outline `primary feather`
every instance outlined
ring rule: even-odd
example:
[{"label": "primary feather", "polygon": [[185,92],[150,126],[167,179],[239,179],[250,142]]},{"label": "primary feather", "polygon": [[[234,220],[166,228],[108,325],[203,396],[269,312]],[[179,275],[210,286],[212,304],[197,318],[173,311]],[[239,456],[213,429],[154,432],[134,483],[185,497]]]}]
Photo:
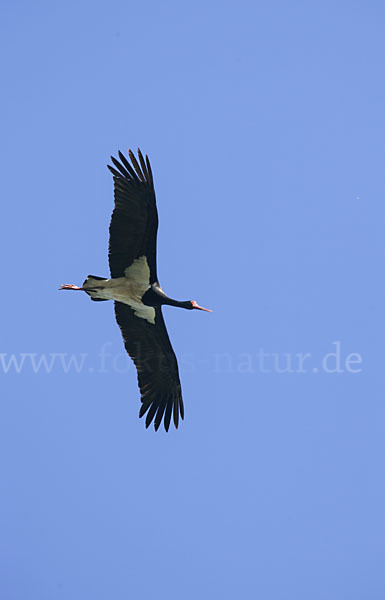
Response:
[{"label": "primary feather", "polygon": [[[141,257],[146,257],[150,273],[149,284],[158,284],[156,258],[156,244],[158,221],[155,193],[151,168],[148,157],[144,158],[138,149],[139,164],[131,150],[129,156],[132,164],[119,152],[120,162],[111,156],[114,167],[108,166],[113,175],[115,204],[110,225],[109,254],[109,263],[112,278],[124,277],[132,263]],[[117,322],[121,330],[126,350],[136,365],[142,404],[139,414],[140,418],[146,414],[146,428],[154,421],[155,430],[158,429],[163,419],[166,432],[173,416],[174,426],[178,428],[179,416],[184,419],[184,410],[177,361],[165,325],[160,305],[155,307],[155,322],[151,323],[137,316],[133,308],[126,304],[115,301],[115,313]]]}]

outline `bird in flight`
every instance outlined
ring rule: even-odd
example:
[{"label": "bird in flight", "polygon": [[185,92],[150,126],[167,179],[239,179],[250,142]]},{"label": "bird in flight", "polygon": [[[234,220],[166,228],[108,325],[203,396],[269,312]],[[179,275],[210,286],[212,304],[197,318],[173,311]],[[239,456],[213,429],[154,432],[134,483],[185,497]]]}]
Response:
[{"label": "bird in flight", "polygon": [[178,301],[167,296],[159,284],[157,273],[156,248],[158,217],[152,171],[148,157],[144,158],[138,148],[138,161],[132,151],[128,152],[130,161],[119,151],[119,160],[110,157],[114,166],[107,165],[114,179],[114,206],[109,229],[109,263],[111,279],[89,275],[80,287],[75,285],[62,285],[59,289],[85,291],[93,301],[114,300],[116,320],[120,328],[126,350],[136,366],[142,405],[138,417],[146,416],[145,424],[147,428],[154,420],[154,427],[157,431],[162,421],[167,432],[172,418],[177,429],[180,417],[184,419],[184,409],[177,360],[169,338],[162,313],[162,304],[193,310],[211,311],[198,305],[194,300]]}]

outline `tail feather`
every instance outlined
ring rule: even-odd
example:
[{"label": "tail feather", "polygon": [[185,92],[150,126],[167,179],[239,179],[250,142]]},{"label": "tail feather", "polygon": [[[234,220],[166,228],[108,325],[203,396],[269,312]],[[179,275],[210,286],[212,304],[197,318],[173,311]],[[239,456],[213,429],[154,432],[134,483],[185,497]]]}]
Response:
[{"label": "tail feather", "polygon": [[103,287],[100,282],[104,282],[108,279],[98,276],[88,275],[82,285],[83,288],[93,301],[103,301],[108,300],[108,298],[100,297],[100,291]]},{"label": "tail feather", "polygon": [[106,281],[106,278],[101,277],[92,275],[88,275],[87,278],[84,283],[90,278],[98,281]]}]

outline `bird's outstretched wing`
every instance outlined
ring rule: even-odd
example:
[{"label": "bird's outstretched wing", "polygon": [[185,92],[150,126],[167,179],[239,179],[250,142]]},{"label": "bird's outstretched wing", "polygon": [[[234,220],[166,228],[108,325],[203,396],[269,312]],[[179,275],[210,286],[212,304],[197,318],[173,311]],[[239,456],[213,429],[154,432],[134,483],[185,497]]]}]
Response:
[{"label": "bird's outstretched wing", "polygon": [[110,226],[109,253],[109,264],[112,278],[123,277],[125,269],[131,265],[134,260],[142,256],[146,256],[150,271],[150,283],[157,282],[156,261],[156,243],[158,223],[158,218],[152,172],[148,156],[144,158],[138,148],[138,161],[130,149],[129,156],[131,162],[119,151],[119,161],[111,156],[114,167],[108,165],[108,169],[112,172],[114,181],[114,205]]},{"label": "bird's outstretched wing", "polygon": [[154,419],[154,430],[158,430],[163,418],[165,430],[168,431],[172,415],[176,429],[179,422],[179,415],[184,419],[184,409],[181,391],[177,360],[168,336],[160,306],[155,308],[155,325],[134,315],[134,310],[127,305],[119,302],[115,302],[115,310],[116,318],[121,330],[126,350],[136,365],[142,404],[139,415],[141,417],[147,413],[145,423],[147,428]]}]

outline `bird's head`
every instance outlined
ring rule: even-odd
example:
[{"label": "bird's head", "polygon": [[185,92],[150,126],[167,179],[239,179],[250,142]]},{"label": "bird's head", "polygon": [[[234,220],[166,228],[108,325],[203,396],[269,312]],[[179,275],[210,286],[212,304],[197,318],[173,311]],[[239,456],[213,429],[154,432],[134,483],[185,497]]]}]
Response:
[{"label": "bird's head", "polygon": [[205,308],[197,304],[198,303],[194,300],[190,301],[188,301],[189,303],[188,309],[195,309],[202,310],[208,312],[212,312],[212,310]]}]

